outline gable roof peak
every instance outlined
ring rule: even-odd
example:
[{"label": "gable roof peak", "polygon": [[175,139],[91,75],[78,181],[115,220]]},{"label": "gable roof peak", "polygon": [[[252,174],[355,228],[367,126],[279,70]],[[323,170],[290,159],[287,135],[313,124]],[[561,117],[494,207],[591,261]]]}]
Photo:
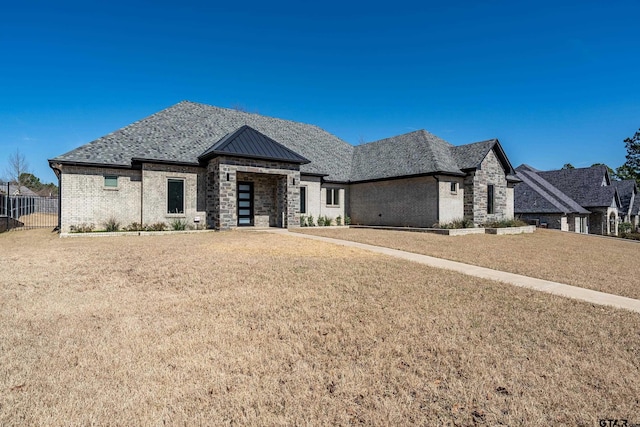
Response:
[{"label": "gable roof peak", "polygon": [[241,157],[273,160],[291,163],[305,164],[310,162],[309,160],[297,153],[251,127],[245,124],[234,131],[224,136],[198,157],[201,162],[209,159],[218,155],[224,155]]}]

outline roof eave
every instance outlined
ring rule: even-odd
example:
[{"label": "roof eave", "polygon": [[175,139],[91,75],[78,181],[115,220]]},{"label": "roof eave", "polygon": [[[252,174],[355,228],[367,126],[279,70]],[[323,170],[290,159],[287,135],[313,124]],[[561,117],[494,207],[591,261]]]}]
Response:
[{"label": "roof eave", "polygon": [[167,164],[183,166],[200,166],[200,162],[173,161],[175,160],[158,159],[142,158],[135,157],[131,159],[132,165],[136,165],[144,163]]},{"label": "roof eave", "polygon": [[278,161],[278,162],[298,164],[308,164],[312,162],[305,158],[298,160],[285,159],[265,156],[255,156],[246,154],[242,154],[232,153],[221,151],[211,151],[205,155],[199,156],[198,159],[201,162],[205,162],[213,158],[218,157],[233,157],[253,159],[264,160]]},{"label": "roof eave", "polygon": [[128,169],[133,169],[133,166],[130,164],[114,164],[106,163],[88,162],[74,161],[58,159],[48,159],[49,166],[53,169],[55,164],[62,165],[72,166],[95,167],[107,168]]},{"label": "roof eave", "polygon": [[353,184],[367,183],[372,182],[386,181],[400,179],[404,179],[420,177],[442,175],[448,176],[465,177],[467,174],[463,173],[443,171],[436,171],[434,172],[422,173],[414,174],[400,175],[383,177],[366,179],[358,180],[350,180],[349,182]]}]

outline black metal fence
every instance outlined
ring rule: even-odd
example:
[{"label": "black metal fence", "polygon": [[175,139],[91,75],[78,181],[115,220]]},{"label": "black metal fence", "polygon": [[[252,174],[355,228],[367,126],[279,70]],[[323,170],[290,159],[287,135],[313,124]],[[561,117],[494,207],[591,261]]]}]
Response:
[{"label": "black metal fence", "polygon": [[58,226],[58,217],[59,201],[58,197],[50,197],[34,195],[20,195],[0,194],[0,232],[11,230],[19,230],[35,228],[54,228]]}]

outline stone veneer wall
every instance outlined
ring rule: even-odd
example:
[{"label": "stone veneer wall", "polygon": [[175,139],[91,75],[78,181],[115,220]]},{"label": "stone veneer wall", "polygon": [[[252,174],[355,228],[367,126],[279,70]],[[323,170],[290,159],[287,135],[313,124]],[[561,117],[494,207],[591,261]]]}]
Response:
[{"label": "stone veneer wall", "polygon": [[[300,178],[299,165],[288,163],[264,160],[220,156],[210,160],[207,169],[207,222],[209,226],[218,229],[229,229],[237,227],[237,181],[242,180],[254,182],[254,209],[258,207],[255,197],[256,188],[263,188],[260,193],[260,212],[265,212],[268,208],[268,191],[263,187],[275,183],[276,206],[275,219],[275,225],[281,227],[295,227],[299,226],[300,215],[299,210],[300,205],[299,192]],[[267,217],[264,213],[259,217],[260,224],[266,223]],[[271,226],[272,213],[268,213],[268,220]],[[275,178],[267,178],[262,175],[267,175]],[[238,174],[243,178],[239,179]]]},{"label": "stone veneer wall", "polygon": [[[605,208],[598,208],[588,207],[586,208],[592,212],[589,216],[589,233],[601,235],[618,235],[618,227],[619,221],[617,208],[613,207]],[[612,214],[614,215],[615,219],[612,230],[609,219]]]},{"label": "stone veneer wall", "polygon": [[[513,206],[508,206],[508,202],[513,200],[508,191],[510,188],[506,180],[506,174],[494,151],[492,149],[482,162],[480,167],[476,171],[469,174],[464,181],[464,217],[470,219],[477,225],[490,221],[513,218]],[[488,195],[487,191],[488,185],[494,185],[494,214],[487,214]]]},{"label": "stone veneer wall", "polygon": [[243,172],[237,172],[236,177],[238,182],[244,181],[253,182],[254,188],[254,225],[257,227],[276,227],[280,223],[281,213],[281,206],[277,203],[278,197],[278,182],[281,177],[274,175],[254,174]]}]

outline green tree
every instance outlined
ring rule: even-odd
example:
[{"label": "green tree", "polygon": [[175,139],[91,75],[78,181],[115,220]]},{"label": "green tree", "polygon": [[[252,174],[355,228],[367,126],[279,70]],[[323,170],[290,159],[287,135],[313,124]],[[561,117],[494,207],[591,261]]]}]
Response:
[{"label": "green tree", "polygon": [[575,168],[571,163],[567,163],[563,165],[562,169],[575,169]]},{"label": "green tree", "polygon": [[633,136],[624,140],[627,152],[626,157],[626,162],[620,167],[616,171],[618,175],[622,179],[634,179],[640,186],[640,128]]},{"label": "green tree", "polygon": [[26,172],[21,174],[18,179],[21,185],[25,186],[35,192],[39,191],[43,188],[44,184],[40,180],[40,179],[31,173]]}]

